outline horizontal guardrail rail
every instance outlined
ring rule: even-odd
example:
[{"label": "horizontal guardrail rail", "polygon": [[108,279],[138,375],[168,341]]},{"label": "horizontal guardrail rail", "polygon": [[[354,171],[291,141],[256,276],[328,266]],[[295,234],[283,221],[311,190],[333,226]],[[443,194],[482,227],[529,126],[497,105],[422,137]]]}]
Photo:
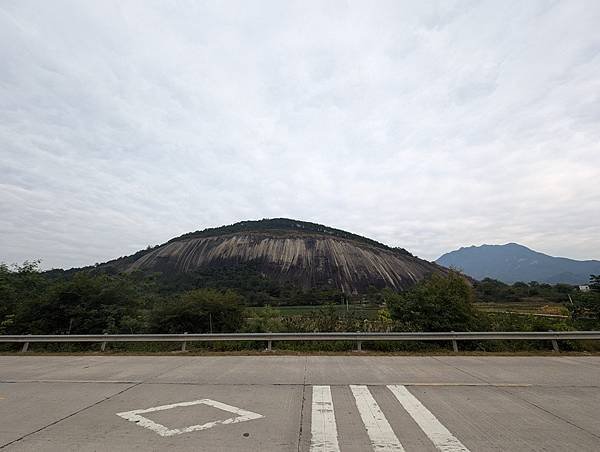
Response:
[{"label": "horizontal guardrail rail", "polygon": [[451,341],[454,351],[458,351],[457,341],[488,340],[551,340],[555,351],[559,351],[557,340],[600,340],[600,331],[564,331],[558,332],[550,331],[548,332],[410,332],[388,333],[347,332],[341,333],[333,332],[311,333],[239,333],[217,334],[121,334],[111,335],[106,334],[96,335],[0,335],[0,343],[23,343],[23,352],[27,351],[30,343],[70,343],[93,342],[102,343],[101,350],[104,351],[107,343],[112,342],[182,342],[182,351],[185,351],[187,342],[251,341],[267,341],[267,350],[272,350],[272,341],[351,341],[356,342],[358,351],[362,350],[362,341]]}]

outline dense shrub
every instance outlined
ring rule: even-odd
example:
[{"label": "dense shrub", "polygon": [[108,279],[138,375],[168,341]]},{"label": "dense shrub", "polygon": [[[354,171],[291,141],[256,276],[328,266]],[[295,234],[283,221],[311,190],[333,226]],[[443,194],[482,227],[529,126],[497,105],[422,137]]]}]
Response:
[{"label": "dense shrub", "polygon": [[416,331],[466,331],[480,328],[482,321],[473,305],[474,295],[471,286],[463,276],[456,272],[452,272],[446,276],[434,275],[419,283],[411,289],[400,293],[388,292],[386,299],[392,319],[397,320],[409,330]]},{"label": "dense shrub", "polygon": [[243,321],[243,307],[242,298],[233,291],[220,291],[213,289],[196,289],[168,299],[156,305],[151,313],[150,328],[153,332],[162,333],[207,333],[212,332],[216,333],[235,332],[241,328]]}]

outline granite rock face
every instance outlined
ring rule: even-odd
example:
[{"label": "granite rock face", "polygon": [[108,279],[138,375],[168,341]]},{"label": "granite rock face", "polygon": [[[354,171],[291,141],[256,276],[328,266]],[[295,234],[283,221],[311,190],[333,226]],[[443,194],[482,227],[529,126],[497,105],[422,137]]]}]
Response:
[{"label": "granite rock face", "polygon": [[155,248],[127,262],[122,270],[129,272],[137,270],[167,273],[191,272],[208,267],[232,267],[251,264],[266,276],[282,283],[291,283],[305,289],[324,287],[336,288],[348,293],[360,293],[368,290],[369,286],[393,288],[399,290],[406,289],[430,274],[447,272],[445,268],[418,258],[403,250],[390,248],[373,241],[339,231],[326,228],[319,230],[293,227],[289,229],[249,230],[230,233],[216,229],[186,235]]}]

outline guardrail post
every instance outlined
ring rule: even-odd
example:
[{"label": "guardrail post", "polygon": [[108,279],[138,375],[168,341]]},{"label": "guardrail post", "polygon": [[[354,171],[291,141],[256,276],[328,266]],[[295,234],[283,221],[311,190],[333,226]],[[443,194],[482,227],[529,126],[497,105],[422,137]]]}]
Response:
[{"label": "guardrail post", "polygon": [[[553,350],[554,352],[559,353],[560,351],[557,340],[556,339],[552,339],[551,342],[552,342]],[[551,332],[553,332],[553,330],[548,330]]]},{"label": "guardrail post", "polygon": [[29,343],[30,342],[24,342],[23,345],[21,352],[24,353],[28,351]]},{"label": "guardrail post", "polygon": [[[187,350],[187,341],[183,341],[181,350],[182,352],[186,352]],[[183,333],[186,335],[189,333],[185,332]]]},{"label": "guardrail post", "polygon": [[267,347],[266,351],[271,352],[272,350],[272,340],[268,340],[267,343]]},{"label": "guardrail post", "polygon": [[[456,339],[452,339],[453,352],[456,353],[458,352],[458,345]],[[454,333],[454,331],[451,331],[451,333]]]},{"label": "guardrail post", "polygon": [[[107,342],[105,341],[104,340],[101,344],[101,352],[104,352],[106,348]],[[108,333],[104,333],[105,337]]]},{"label": "guardrail post", "polygon": [[[357,337],[356,346],[356,352],[362,352],[362,341]],[[356,331],[356,336],[357,336],[359,336],[360,332],[361,331]]]}]

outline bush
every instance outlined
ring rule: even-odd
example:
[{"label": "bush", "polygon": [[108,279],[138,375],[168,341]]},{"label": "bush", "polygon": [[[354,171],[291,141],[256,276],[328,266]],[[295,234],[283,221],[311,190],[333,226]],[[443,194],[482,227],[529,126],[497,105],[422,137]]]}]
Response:
[{"label": "bush", "polygon": [[413,331],[439,332],[448,331],[466,331],[481,328],[481,321],[473,304],[473,291],[470,285],[462,275],[456,272],[452,272],[446,276],[434,275],[418,284],[411,289],[402,293],[386,292],[385,299],[392,318],[400,322],[406,330]]}]

